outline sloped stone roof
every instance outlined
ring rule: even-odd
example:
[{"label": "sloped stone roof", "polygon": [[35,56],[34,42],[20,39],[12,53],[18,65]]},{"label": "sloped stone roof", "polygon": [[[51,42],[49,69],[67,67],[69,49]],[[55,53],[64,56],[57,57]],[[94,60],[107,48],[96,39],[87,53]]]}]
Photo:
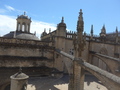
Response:
[{"label": "sloped stone roof", "polygon": [[[24,33],[24,32],[14,32],[15,31],[11,32],[3,36],[3,37],[6,37],[6,38],[18,38],[18,39],[39,40],[40,39],[33,34],[32,33]],[[15,35],[14,35],[15,34]],[[15,36],[15,37],[14,37]]]}]

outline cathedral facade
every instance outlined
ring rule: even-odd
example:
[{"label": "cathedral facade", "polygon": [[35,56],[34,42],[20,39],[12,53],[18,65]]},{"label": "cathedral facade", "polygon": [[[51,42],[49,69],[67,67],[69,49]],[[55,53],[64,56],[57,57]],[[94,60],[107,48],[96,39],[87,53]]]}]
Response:
[{"label": "cathedral facade", "polygon": [[[77,47],[81,48],[82,53],[81,53],[80,57],[81,57],[88,62],[94,65],[99,67],[100,68],[105,70],[110,71],[105,62],[103,61],[99,58],[95,57],[90,54],[90,51],[94,51],[99,53],[113,57],[118,58],[120,57],[120,45],[119,47],[120,41],[120,36],[117,27],[114,33],[108,33],[107,34],[106,29],[104,24],[102,28],[101,29],[101,33],[100,31],[99,35],[94,35],[94,32],[93,25],[91,25],[91,30],[90,34],[88,34],[84,33],[84,23],[82,14],[83,14],[82,10],[80,10],[80,12],[77,23],[77,32],[69,31],[66,30],[66,23],[65,25],[64,20],[63,16],[61,22],[57,25],[57,29],[52,32],[47,33],[44,29],[44,31],[41,36],[41,40],[44,41],[54,41],[54,47],[57,48],[58,48],[65,52],[70,54],[71,55],[75,55],[76,51],[75,53],[76,50],[75,50],[77,46],[76,45],[76,37],[80,37],[83,45]],[[58,63],[58,65],[56,64],[58,67],[59,65]],[[77,34],[80,33],[79,35]]]},{"label": "cathedral facade", "polygon": [[[100,68],[119,76],[120,66],[117,69],[115,66],[114,70],[112,70],[107,65],[101,58],[96,57],[90,53],[94,52],[93,51],[98,53],[120,59],[120,36],[117,27],[115,33],[106,33],[106,29],[104,24],[99,35],[95,37],[94,32],[93,25],[91,25],[91,30],[90,34],[88,34],[84,33],[84,26],[83,13],[81,9],[80,11],[77,23],[77,32],[69,31],[68,33],[66,23],[64,22],[64,18],[63,16],[61,22],[57,25],[56,30],[52,31],[52,33],[50,29],[48,34],[45,29],[41,35],[41,40],[34,34],[29,32],[31,31],[30,30],[31,18],[30,18],[24,14],[17,17],[16,31],[12,31],[9,33],[0,38],[0,70],[2,74],[1,73],[0,80],[0,84],[2,87],[0,90],[8,90],[9,85],[10,81],[9,76],[15,73],[16,70],[15,68],[17,68],[22,67],[28,75],[49,75],[58,74],[69,73],[71,72],[66,69],[70,67],[70,66],[64,63],[68,58],[66,58],[58,54],[53,50],[58,49],[76,57],[80,57],[84,59],[85,61],[90,63]],[[3,70],[9,71],[10,68],[14,69],[13,73],[8,74],[8,73]],[[76,37],[80,38],[80,42],[78,42]],[[80,54],[78,56],[78,52],[79,50]],[[79,44],[77,46],[77,43],[81,43]],[[111,65],[112,67],[112,62]]]}]

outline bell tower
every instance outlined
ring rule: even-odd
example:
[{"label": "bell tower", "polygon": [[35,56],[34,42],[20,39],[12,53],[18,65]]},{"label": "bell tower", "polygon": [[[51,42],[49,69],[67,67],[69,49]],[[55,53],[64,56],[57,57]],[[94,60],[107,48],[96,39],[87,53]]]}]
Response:
[{"label": "bell tower", "polygon": [[24,14],[19,16],[18,16],[16,20],[17,20],[17,23],[16,32],[19,32],[30,33],[30,30],[31,18],[30,18],[27,16],[26,15],[25,11]]}]

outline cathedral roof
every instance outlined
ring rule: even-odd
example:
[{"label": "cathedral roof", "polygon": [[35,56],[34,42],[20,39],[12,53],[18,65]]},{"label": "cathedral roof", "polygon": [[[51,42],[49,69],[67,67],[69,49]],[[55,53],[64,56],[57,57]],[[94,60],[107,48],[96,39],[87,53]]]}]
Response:
[{"label": "cathedral roof", "polygon": [[25,11],[24,14],[17,17],[19,18],[16,19],[31,19],[26,15]]},{"label": "cathedral roof", "polygon": [[29,19],[28,16],[24,15],[20,15],[19,17],[18,15],[18,18]]},{"label": "cathedral roof", "polygon": [[18,32],[17,30],[16,32],[14,31],[12,32],[11,32],[3,36],[3,37],[10,38],[25,39],[32,40],[38,40],[40,39],[33,34],[31,33]]}]

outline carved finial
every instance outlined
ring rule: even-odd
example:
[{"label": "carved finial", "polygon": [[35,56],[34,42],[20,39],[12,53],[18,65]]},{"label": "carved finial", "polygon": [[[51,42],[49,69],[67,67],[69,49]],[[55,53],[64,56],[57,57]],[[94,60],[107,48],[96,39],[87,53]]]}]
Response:
[{"label": "carved finial", "polygon": [[104,24],[101,31],[102,33],[106,33],[105,24]]},{"label": "carved finial", "polygon": [[24,12],[24,15],[26,15],[26,12]]},{"label": "carved finial", "polygon": [[80,9],[79,16],[79,20],[83,20],[82,14],[83,15],[82,9]]},{"label": "carved finial", "polygon": [[93,25],[91,25],[91,33],[93,33]]},{"label": "carved finial", "polygon": [[82,9],[80,9],[80,14],[82,14]]},{"label": "carved finial", "polygon": [[51,33],[51,28],[49,28],[49,33]]},{"label": "carved finial", "polygon": [[77,32],[81,32],[81,34],[84,30],[84,23],[82,13],[83,15],[82,10],[81,8],[79,14],[79,15],[77,23]]},{"label": "carved finial", "polygon": [[118,38],[118,28],[116,26],[116,35]]},{"label": "carved finial", "polygon": [[106,31],[105,26],[104,24],[101,30],[100,36],[105,37],[106,35]]},{"label": "carved finial", "polygon": [[61,23],[64,23],[64,17],[62,17]]},{"label": "carved finial", "polygon": [[36,35],[36,31],[35,30],[34,35]]},{"label": "carved finial", "polygon": [[44,32],[46,32],[46,28],[44,28]]},{"label": "carved finial", "polygon": [[116,26],[116,33],[118,33],[118,28]]},{"label": "carved finial", "polygon": [[104,23],[102,29],[106,30],[105,29],[105,25]]},{"label": "carved finial", "polygon": [[93,25],[91,25],[91,35],[93,35]]},{"label": "carved finial", "polygon": [[118,43],[118,28],[116,26],[116,43]]}]

